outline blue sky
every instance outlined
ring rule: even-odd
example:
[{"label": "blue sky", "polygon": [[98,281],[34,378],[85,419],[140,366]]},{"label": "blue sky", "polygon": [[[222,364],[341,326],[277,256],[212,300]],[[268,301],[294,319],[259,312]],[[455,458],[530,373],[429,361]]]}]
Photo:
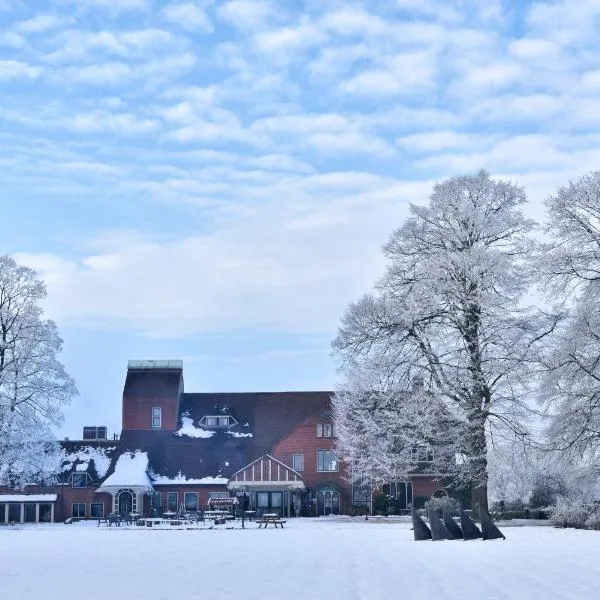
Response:
[{"label": "blue sky", "polygon": [[37,269],[48,283],[47,315],[57,320],[65,340],[64,360],[82,392],[66,412],[64,435],[77,436],[82,425],[103,424],[118,432],[123,379],[128,358],[183,358],[188,391],[332,389],[337,378],[328,348],[346,304],[368,290],[383,268],[380,246],[407,214],[409,202],[424,202],[434,180],[483,168],[526,186],[531,202],[528,212],[542,220],[542,200],[561,184],[599,167],[600,2],[467,0],[200,0],[193,2],[161,2],[157,0],[0,0],[0,203],[3,227],[0,250]]}]

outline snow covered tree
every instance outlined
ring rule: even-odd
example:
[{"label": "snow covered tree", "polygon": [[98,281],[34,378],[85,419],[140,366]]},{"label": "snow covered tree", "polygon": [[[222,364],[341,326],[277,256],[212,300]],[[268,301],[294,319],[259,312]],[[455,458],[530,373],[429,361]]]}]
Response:
[{"label": "snow covered tree", "polygon": [[55,322],[43,319],[40,304],[46,294],[45,285],[30,268],[19,266],[10,256],[0,256],[0,483],[18,487],[26,483],[43,480],[52,472],[59,446],[53,441],[51,427],[59,425],[62,420],[61,408],[78,392],[73,381],[57,358],[63,346]]},{"label": "snow covered tree", "polygon": [[544,357],[546,373],[542,391],[551,419],[548,437],[553,447],[567,452],[574,460],[586,462],[597,471],[600,467],[600,306],[598,302],[600,291],[600,171],[586,175],[577,182],[562,188],[547,201],[549,220],[547,231],[552,240],[544,249],[543,272],[546,290],[552,299],[561,301],[565,316],[559,329],[556,343],[549,347]]},{"label": "snow covered tree", "polygon": [[[487,458],[490,435],[526,436],[531,375],[530,357],[555,323],[521,302],[531,283],[532,231],[535,224],[520,211],[526,200],[523,189],[511,183],[492,180],[484,170],[471,176],[456,177],[435,185],[428,206],[410,205],[412,216],[393,234],[384,249],[389,264],[374,293],[349,306],[333,346],[347,380],[339,387],[355,389],[356,373],[368,373],[366,388],[382,379],[384,388],[408,391],[412,377],[421,376],[435,399],[452,419],[461,421],[462,427],[448,427],[437,434],[430,428],[436,416],[419,417],[424,440],[433,433],[433,439],[447,449],[443,454],[452,459],[445,469],[454,471],[458,481],[471,483],[473,501],[487,507]],[[361,444],[351,436],[360,434],[360,427],[348,428],[342,420],[337,429],[340,451],[353,461],[352,449]],[[352,405],[342,391],[335,398],[335,415],[345,416],[344,404]],[[391,413],[379,427],[380,435],[396,426]],[[381,448],[366,441],[364,450],[376,461]],[[405,418],[401,410],[395,412],[399,429],[404,426]],[[356,417],[360,420],[375,409],[368,406]],[[355,405],[360,394],[354,393]]]}]

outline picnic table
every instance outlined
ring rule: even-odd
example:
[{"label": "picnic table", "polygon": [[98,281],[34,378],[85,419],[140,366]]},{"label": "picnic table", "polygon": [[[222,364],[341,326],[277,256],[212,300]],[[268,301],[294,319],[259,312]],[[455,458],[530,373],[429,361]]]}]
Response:
[{"label": "picnic table", "polygon": [[101,523],[105,523],[106,525],[110,527],[114,524],[120,528],[121,520],[121,516],[115,513],[111,513],[103,517],[99,517],[97,525],[99,527]]},{"label": "picnic table", "polygon": [[276,529],[278,525],[283,529],[283,525],[287,521],[281,520],[280,515],[276,513],[263,513],[263,515],[256,521],[260,529],[264,525],[265,530],[269,524],[273,524]]}]

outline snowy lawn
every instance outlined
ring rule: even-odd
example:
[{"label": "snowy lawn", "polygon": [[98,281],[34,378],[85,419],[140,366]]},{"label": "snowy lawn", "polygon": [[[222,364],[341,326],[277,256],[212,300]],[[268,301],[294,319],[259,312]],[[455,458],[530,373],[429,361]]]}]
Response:
[{"label": "snowy lawn", "polygon": [[443,599],[600,599],[600,532],[560,530],[549,527],[505,527],[506,541],[413,542],[409,523],[386,523],[356,519],[289,519],[285,529],[260,529],[252,522],[246,530],[158,530],[97,527],[89,523],[21,526],[21,528],[0,527],[0,597],[13,600],[62,600],[75,597],[90,600],[116,600],[228,599],[261,600],[278,598],[322,600]]}]

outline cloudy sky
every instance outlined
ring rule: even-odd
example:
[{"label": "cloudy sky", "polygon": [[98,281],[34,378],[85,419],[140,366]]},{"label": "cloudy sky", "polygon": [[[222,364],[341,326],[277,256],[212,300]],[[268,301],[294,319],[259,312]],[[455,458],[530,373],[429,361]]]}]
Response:
[{"label": "cloudy sky", "polygon": [[112,432],[120,429],[120,400],[128,358],[183,358],[188,391],[234,391],[330,389],[337,378],[328,348],[346,304],[367,290],[383,268],[379,247],[407,215],[409,202],[424,202],[434,180],[483,168],[527,186],[531,214],[543,219],[542,201],[557,186],[599,167],[600,0],[198,0],[194,2],[163,2],[159,0],[0,0],[0,250],[37,269],[48,283],[47,314],[57,320],[65,340],[64,360],[82,392],[67,412],[63,435],[78,436],[82,425],[107,424]]}]

